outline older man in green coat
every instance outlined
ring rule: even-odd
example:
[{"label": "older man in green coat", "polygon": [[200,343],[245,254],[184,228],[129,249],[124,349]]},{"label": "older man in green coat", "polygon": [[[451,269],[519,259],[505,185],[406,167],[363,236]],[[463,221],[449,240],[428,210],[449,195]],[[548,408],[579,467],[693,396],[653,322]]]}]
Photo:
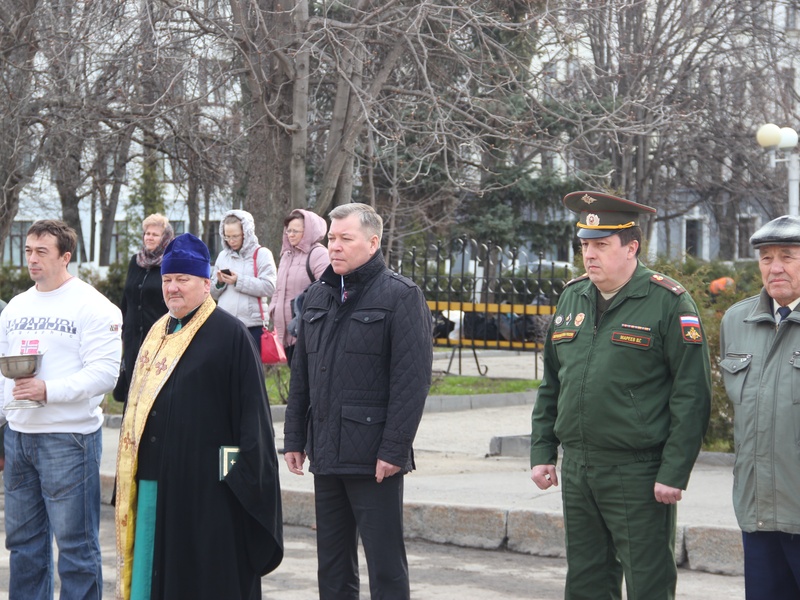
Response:
[{"label": "older man in green coat", "polygon": [[766,224],[751,237],[750,242],[757,249],[763,285],[761,292],[734,305],[725,313],[721,325],[721,368],[727,393],[734,407],[734,431],[736,458],[734,470],[733,503],[739,525],[743,532],[745,591],[747,600],[791,600],[800,598],[800,475],[798,456],[800,437],[800,315],[797,308],[800,303],[800,217],[782,216]]}]

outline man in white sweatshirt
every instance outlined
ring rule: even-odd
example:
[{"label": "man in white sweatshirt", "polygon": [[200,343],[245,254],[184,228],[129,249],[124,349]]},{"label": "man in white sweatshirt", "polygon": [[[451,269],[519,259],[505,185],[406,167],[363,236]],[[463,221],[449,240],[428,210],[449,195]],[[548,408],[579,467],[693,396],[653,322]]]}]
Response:
[{"label": "man in white sweatshirt", "polygon": [[[114,388],[121,357],[121,314],[118,308],[92,287],[69,274],[67,267],[76,248],[77,233],[62,221],[44,220],[35,222],[28,231],[25,247],[28,269],[35,286],[13,298],[0,316],[0,355],[43,354],[41,369],[35,377],[1,381],[0,400],[8,426],[5,437],[6,466],[4,473],[6,546],[10,552],[10,598],[53,599],[54,575],[52,537],[58,544],[58,567],[62,598],[100,599],[102,595],[102,570],[99,540],[101,429],[103,418],[100,405],[105,393]],[[41,402],[41,408],[8,410],[9,403],[22,398]]]}]

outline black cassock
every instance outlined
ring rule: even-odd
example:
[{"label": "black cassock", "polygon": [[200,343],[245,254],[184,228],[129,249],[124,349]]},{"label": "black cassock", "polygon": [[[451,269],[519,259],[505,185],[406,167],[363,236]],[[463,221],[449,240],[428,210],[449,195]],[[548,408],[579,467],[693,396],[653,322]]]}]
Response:
[{"label": "black cassock", "polygon": [[[251,335],[240,321],[217,307],[200,328],[154,402],[139,448],[137,479],[158,481],[152,589],[152,600],[234,600],[261,599],[261,576],[275,569],[283,558],[282,519],[277,459],[272,422],[261,367]],[[219,450],[221,446],[239,446],[240,455],[223,482],[219,480]]]}]

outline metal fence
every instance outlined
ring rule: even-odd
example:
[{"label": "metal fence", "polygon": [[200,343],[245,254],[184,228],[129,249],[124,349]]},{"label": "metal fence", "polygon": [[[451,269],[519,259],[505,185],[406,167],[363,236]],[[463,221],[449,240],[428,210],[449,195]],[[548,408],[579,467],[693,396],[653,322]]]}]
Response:
[{"label": "metal fence", "polygon": [[442,241],[424,248],[410,248],[391,265],[395,270],[415,281],[423,291],[434,318],[434,344],[455,348],[489,348],[528,351],[537,351],[541,349],[549,322],[564,286],[573,276],[571,265],[545,260],[541,254],[530,254],[519,248],[503,248],[490,242],[482,243],[472,239],[459,238],[448,241]]}]

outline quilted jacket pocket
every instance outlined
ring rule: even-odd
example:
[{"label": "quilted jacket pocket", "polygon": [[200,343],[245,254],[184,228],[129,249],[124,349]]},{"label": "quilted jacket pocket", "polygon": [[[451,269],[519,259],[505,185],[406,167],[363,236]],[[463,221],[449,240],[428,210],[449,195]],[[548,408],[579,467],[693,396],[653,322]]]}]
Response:
[{"label": "quilted jacket pocket", "polygon": [[384,341],[385,312],[373,310],[357,310],[351,315],[347,335],[346,351],[351,353],[380,355],[383,351]]},{"label": "quilted jacket pocket", "polygon": [[387,411],[385,406],[342,405],[342,413],[339,458],[341,462],[353,464],[376,464],[378,450],[381,443]]},{"label": "quilted jacket pocket", "polygon": [[306,352],[311,353],[315,353],[318,351],[323,328],[325,321],[325,317],[328,313],[324,310],[310,309],[303,312],[302,317],[303,322],[302,326]]}]

